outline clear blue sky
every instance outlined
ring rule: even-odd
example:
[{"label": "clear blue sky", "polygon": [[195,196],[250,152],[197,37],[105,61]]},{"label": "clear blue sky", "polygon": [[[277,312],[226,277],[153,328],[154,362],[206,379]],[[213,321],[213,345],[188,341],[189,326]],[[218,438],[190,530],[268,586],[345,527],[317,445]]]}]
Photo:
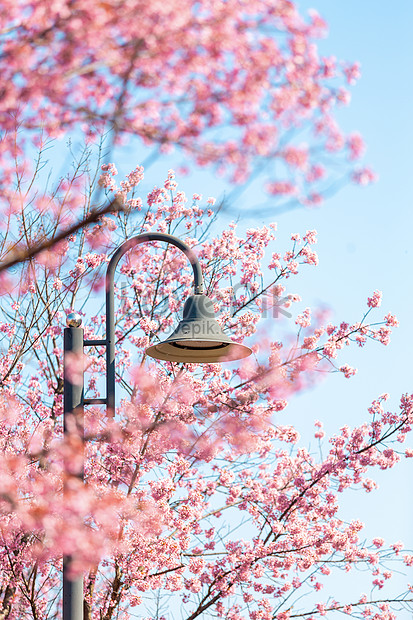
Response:
[{"label": "clear blue sky", "polygon": [[[413,96],[412,64],[413,54],[413,3],[408,0],[397,0],[393,3],[370,0],[316,0],[298,3],[301,8],[316,7],[331,27],[329,37],[320,44],[323,53],[361,62],[362,78],[352,92],[352,104],[341,113],[340,122],[345,130],[360,130],[368,146],[366,159],[379,175],[378,183],[367,188],[347,187],[317,212],[299,212],[279,218],[279,227],[296,228],[314,227],[319,231],[320,266],[306,277],[303,287],[314,300],[327,301],[334,308],[337,317],[354,320],[368,293],[376,289],[383,291],[383,310],[395,312],[400,321],[400,327],[396,330],[388,347],[372,344],[365,350],[345,353],[349,363],[358,367],[358,374],[349,381],[335,374],[310,394],[297,398],[290,409],[300,426],[317,416],[332,431],[344,423],[355,424],[362,419],[371,400],[383,392],[390,392],[389,408],[397,408],[400,393],[413,391],[411,353],[413,346],[412,316],[413,312],[412,250],[413,206],[412,167],[413,124],[412,120]],[[408,462],[379,476],[380,489],[370,494],[353,493],[345,506],[345,515],[358,516],[365,522],[369,535],[383,535],[387,541],[404,540],[407,546],[413,547],[413,461]]]}]

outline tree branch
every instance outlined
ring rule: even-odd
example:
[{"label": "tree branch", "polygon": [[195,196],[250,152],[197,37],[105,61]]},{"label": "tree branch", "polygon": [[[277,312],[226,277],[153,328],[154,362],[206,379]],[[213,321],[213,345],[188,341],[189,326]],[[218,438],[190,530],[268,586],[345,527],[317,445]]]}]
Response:
[{"label": "tree branch", "polygon": [[110,213],[116,213],[124,210],[123,204],[119,198],[115,198],[107,205],[101,209],[92,209],[88,215],[82,220],[63,230],[55,236],[37,243],[24,249],[13,252],[10,258],[0,263],[0,273],[20,263],[24,262],[33,258],[40,253],[49,249],[67,237],[73,234],[92,223],[96,222],[104,215]]}]

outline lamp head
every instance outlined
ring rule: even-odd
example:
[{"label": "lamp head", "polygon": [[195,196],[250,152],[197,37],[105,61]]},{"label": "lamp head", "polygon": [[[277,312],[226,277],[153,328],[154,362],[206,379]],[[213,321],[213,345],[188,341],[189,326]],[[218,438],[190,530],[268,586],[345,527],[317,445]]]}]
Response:
[{"label": "lamp head", "polygon": [[156,359],[168,361],[192,363],[216,363],[224,361],[230,361],[244,358],[250,355],[252,351],[249,347],[233,342],[223,330],[216,319],[213,309],[213,302],[203,294],[191,295],[186,301],[183,310],[183,318],[173,333],[164,341],[158,344],[150,346],[146,351],[148,355]]}]

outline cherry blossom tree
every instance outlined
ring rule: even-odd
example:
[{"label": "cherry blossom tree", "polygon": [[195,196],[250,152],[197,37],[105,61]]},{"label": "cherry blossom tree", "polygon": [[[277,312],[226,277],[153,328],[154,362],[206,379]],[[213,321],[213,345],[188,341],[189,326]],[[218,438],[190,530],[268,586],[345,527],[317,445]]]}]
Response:
[{"label": "cherry blossom tree", "polygon": [[[85,619],[167,618],[172,617],[282,620],[338,614],[389,620],[412,605],[412,585],[394,593],[391,566],[411,567],[413,556],[398,541],[364,540],[362,522],[342,520],[339,500],[350,486],[372,492],[374,471],[390,469],[413,449],[403,447],[412,423],[412,395],[403,395],[397,413],[385,410],[386,393],[372,403],[365,422],[327,439],[318,420],[314,432],[321,451],[313,452],[302,443],[285,410],[289,399],[331,372],[341,372],[345,383],[357,371],[340,358],[346,346],[387,345],[398,320],[389,312],[380,317],[381,292],[368,293],[367,305],[356,318],[333,325],[321,310],[300,307],[301,297],[289,288],[299,270],[317,266],[315,230],[292,234],[290,248],[278,247],[275,224],[239,231],[234,223],[217,233],[215,199],[195,194],[190,200],[177,185],[173,172],[145,197],[140,190],[145,147],[166,154],[176,147],[178,156],[216,171],[243,185],[263,171],[274,209],[289,208],[292,204],[317,205],[344,180],[367,185],[375,175],[360,162],[365,147],[359,134],[344,135],[335,118],[336,107],[349,103],[348,87],[359,78],[359,65],[319,56],[315,41],[326,33],[326,24],[314,10],[303,18],[290,0],[250,0],[161,2],[58,0],[4,0],[0,9],[0,186],[0,342],[0,618],[44,620],[61,617],[61,556],[71,554],[73,576],[85,575]],[[87,409],[83,441],[72,418],[63,438],[62,407],[62,333],[66,314],[75,309],[83,314],[87,339],[104,336],[102,276],[112,249],[131,236],[146,231],[168,232],[183,237],[201,259],[208,291],[223,327],[253,347],[254,357],[239,364],[186,365],[150,362],[144,350],[171,330],[192,283],[186,259],[170,248],[143,244],[124,258],[117,282],[117,374],[119,401],[115,417],[109,419],[99,405]],[[86,139],[87,145],[61,179],[47,175],[46,154],[53,140]],[[322,594],[329,575],[349,572],[365,568],[367,586],[351,600]],[[120,182],[110,156],[114,145],[137,136],[141,150],[134,169]],[[101,396],[105,351],[96,345],[85,359],[87,397]],[[74,381],[81,381],[77,357],[68,360]],[[289,313],[281,334],[274,318]],[[97,167],[92,160],[93,143],[98,150]],[[84,462],[85,480],[78,478]]]},{"label": "cherry blossom tree", "polygon": [[0,95],[0,125],[1,189],[6,195],[14,178],[16,158],[20,175],[29,165],[33,145],[47,144],[50,139],[74,135],[92,137],[111,130],[113,143],[128,136],[138,137],[142,154],[144,146],[166,152],[176,147],[191,161],[201,166],[211,165],[237,183],[243,183],[265,170],[264,186],[272,197],[272,207],[286,208],[294,204],[317,205],[343,182],[368,183],[375,178],[373,172],[359,162],[365,148],[359,133],[343,134],[335,118],[336,107],[349,104],[349,87],[360,75],[359,63],[319,56],[315,41],[327,33],[327,25],[315,10],[303,17],[291,0],[232,0],[224,2],[213,0],[182,0],[177,8],[172,2],[129,0],[114,0],[90,2],[83,0],[61,0],[45,4],[42,0],[4,0],[0,12],[0,65],[2,80]]},{"label": "cherry blossom tree", "polygon": [[[381,292],[369,294],[366,307],[355,320],[332,324],[321,311],[300,306],[300,296],[290,289],[299,270],[317,267],[315,230],[292,234],[290,248],[279,248],[275,224],[251,228],[241,235],[234,223],[217,235],[214,228],[214,199],[195,195],[189,200],[178,186],[173,172],[145,198],[139,194],[144,171],[139,165],[120,182],[114,164],[103,164],[100,173],[93,170],[86,156],[56,186],[40,194],[35,178],[21,176],[9,196],[12,209],[3,239],[3,256],[22,241],[33,248],[39,237],[59,235],[58,219],[68,217],[75,197],[83,194],[82,218],[90,216],[95,181],[120,205],[117,212],[79,230],[20,264],[3,278],[1,302],[0,501],[0,618],[61,618],[61,557],[71,553],[73,574],[85,574],[85,618],[209,618],[280,620],[338,615],[389,620],[412,603],[412,587],[393,593],[391,565],[411,566],[413,558],[398,541],[366,540],[356,513],[350,523],[340,518],[340,499],[350,486],[369,492],[375,488],[374,471],[393,468],[403,456],[413,457],[413,450],[404,446],[413,418],[413,396],[403,395],[397,412],[385,410],[386,394],[379,395],[368,410],[366,420],[354,429],[344,425],[336,436],[326,438],[320,421],[315,421],[314,435],[320,442],[319,454],[303,445],[285,410],[288,400],[334,370],[342,373],[344,383],[356,372],[341,357],[346,346],[387,345],[397,320],[390,312],[380,317]],[[115,418],[108,419],[99,405],[87,408],[83,442],[69,420],[67,437],[62,436],[62,327],[72,307],[83,313],[87,339],[104,336],[104,317],[98,301],[102,296],[102,274],[112,248],[128,237],[146,231],[168,232],[182,237],[199,254],[208,291],[223,327],[230,329],[236,340],[251,345],[255,355],[242,363],[190,365],[149,361],[144,350],[171,329],[191,286],[191,272],[182,253],[154,244],[140,245],[126,256],[117,278],[117,376],[120,401]],[[361,568],[367,573],[366,587],[350,600],[323,596],[323,586],[338,570],[345,574]],[[85,360],[87,397],[101,396],[105,352],[97,345]],[[274,317],[281,312],[291,314],[282,331]],[[79,381],[77,358],[69,364],[75,381]],[[85,458],[85,482],[78,479]]]}]

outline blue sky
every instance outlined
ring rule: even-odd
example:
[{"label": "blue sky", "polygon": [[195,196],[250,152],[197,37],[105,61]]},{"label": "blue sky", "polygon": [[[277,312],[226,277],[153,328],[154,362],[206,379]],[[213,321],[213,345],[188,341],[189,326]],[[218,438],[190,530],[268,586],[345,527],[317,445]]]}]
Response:
[{"label": "blue sky", "polygon": [[[405,0],[390,4],[371,0],[338,2],[318,0],[311,3],[300,3],[300,7],[315,6],[326,19],[330,27],[330,36],[320,44],[321,51],[344,59],[361,61],[362,78],[352,92],[352,104],[340,113],[340,122],[345,130],[360,130],[368,146],[366,160],[379,175],[378,183],[366,188],[348,186],[318,210],[296,212],[279,217],[280,228],[315,227],[319,233],[320,267],[307,275],[303,284],[315,301],[328,301],[339,317],[356,319],[358,310],[365,302],[366,294],[376,289],[383,291],[383,310],[396,313],[402,325],[395,332],[389,347],[372,346],[355,356],[355,365],[360,369],[357,377],[344,383],[339,376],[331,378],[336,391],[342,383],[345,397],[358,410],[383,391],[389,392],[395,405],[399,394],[411,390],[410,351],[412,347],[411,315],[413,306],[411,233],[412,219],[411,149],[413,142],[413,125],[411,119],[413,84],[411,77],[413,4]],[[335,403],[335,418],[341,410],[345,416],[346,405]]]},{"label": "blue sky", "polygon": [[[412,121],[413,85],[412,75],[413,41],[411,34],[413,19],[413,2],[398,0],[392,3],[369,0],[315,0],[298,4],[301,9],[315,7],[329,24],[330,36],[319,44],[322,53],[361,63],[362,77],[352,92],[352,104],[340,113],[340,123],[345,130],[360,130],[368,146],[366,160],[380,176],[378,182],[367,188],[347,187],[316,211],[298,211],[279,217],[279,227],[288,230],[315,228],[319,231],[318,251],[321,265],[316,269],[307,271],[299,292],[314,302],[328,302],[338,318],[356,320],[368,294],[379,288],[383,293],[382,310],[395,312],[401,322],[396,331],[388,348],[372,342],[366,350],[345,352],[346,361],[358,368],[358,375],[348,380],[336,373],[310,393],[296,398],[288,411],[306,437],[314,417],[323,420],[327,431],[333,432],[343,424],[356,424],[368,416],[366,411],[372,399],[384,392],[390,392],[389,409],[397,407],[400,394],[413,389],[411,362],[413,293],[412,278],[412,163],[413,125]],[[378,478],[380,489],[368,495],[360,492],[351,494],[344,504],[343,512],[348,518],[359,516],[366,524],[366,535],[382,535],[389,542],[402,539],[410,549],[413,545],[412,461],[407,461],[404,465],[381,474]],[[402,586],[403,578],[394,577]],[[397,617],[411,617],[406,613]]]}]

